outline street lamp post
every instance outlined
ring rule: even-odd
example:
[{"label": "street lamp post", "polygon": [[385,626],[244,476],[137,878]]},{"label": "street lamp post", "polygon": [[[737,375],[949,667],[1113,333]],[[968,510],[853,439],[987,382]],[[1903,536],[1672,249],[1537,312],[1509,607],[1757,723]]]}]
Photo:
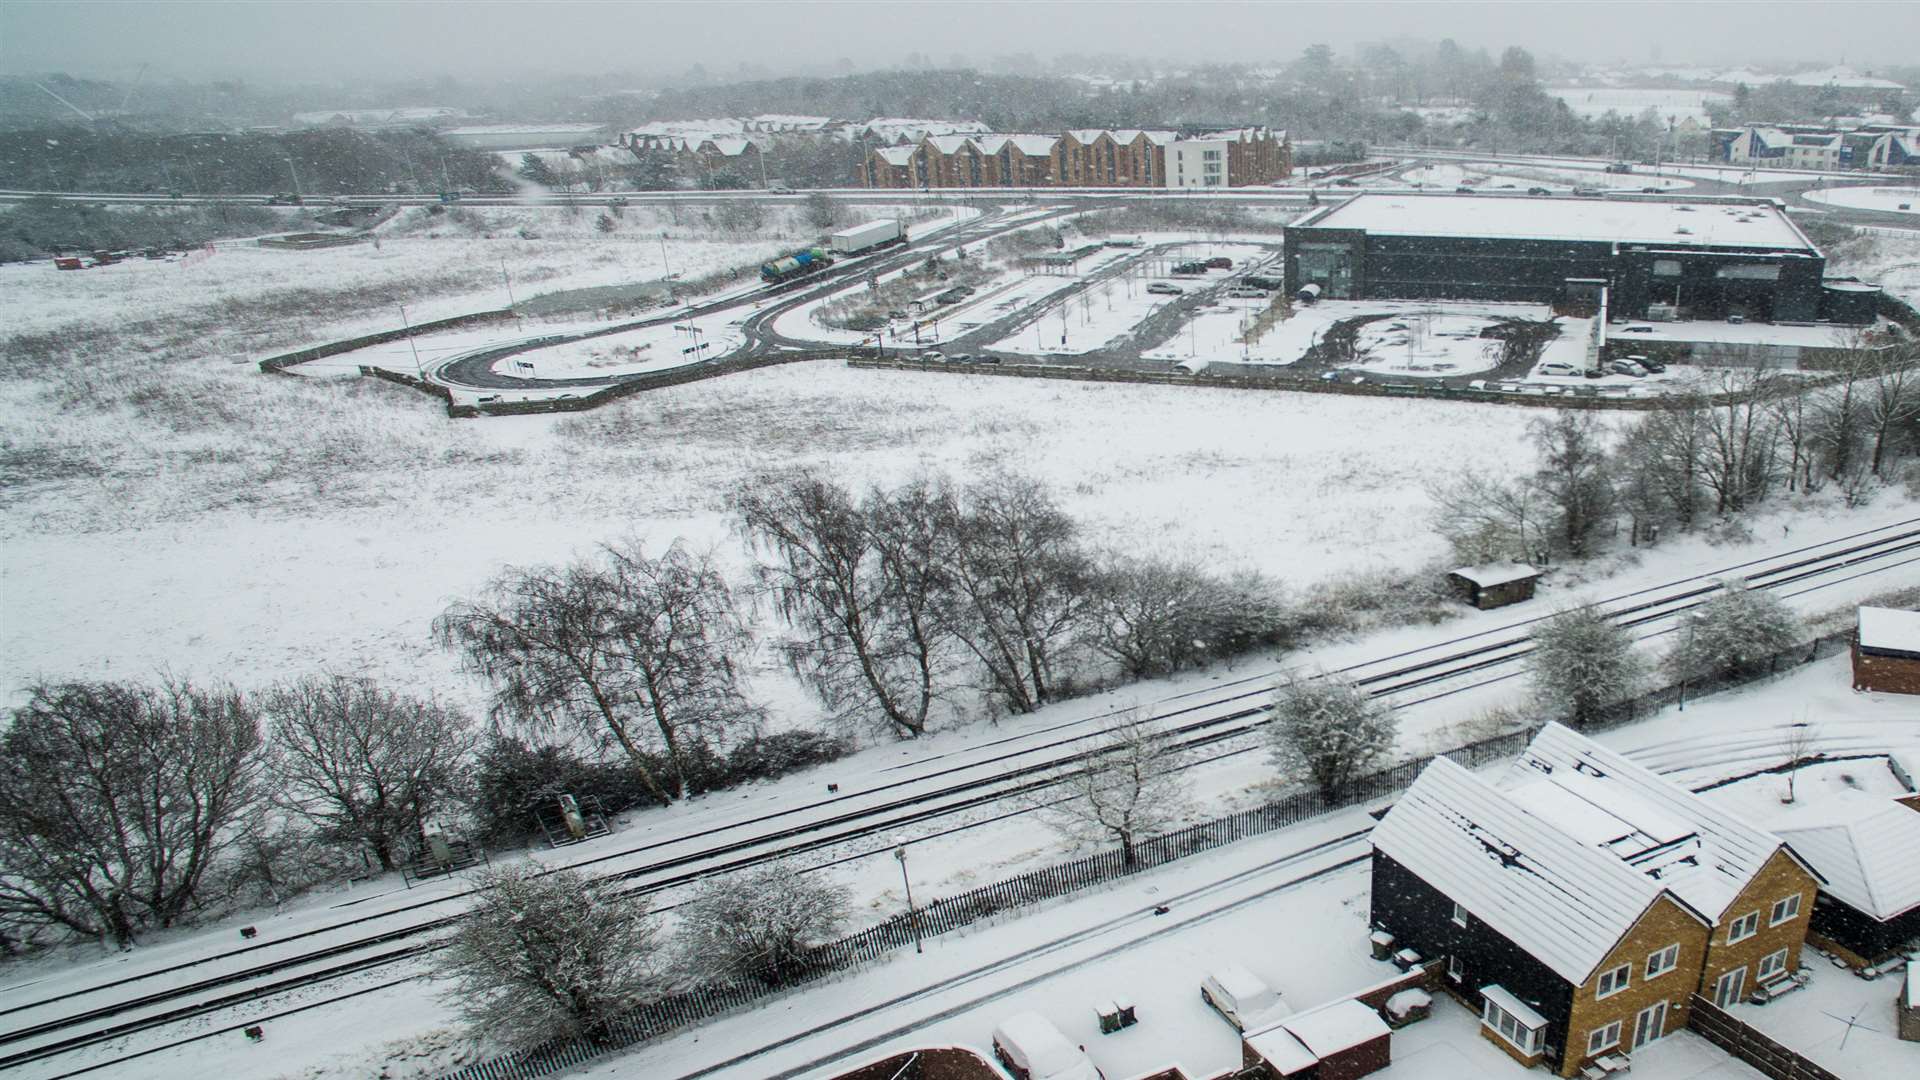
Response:
[{"label": "street lamp post", "polygon": [[424,381],[424,372],[406,314],[404,305],[398,305],[403,322],[403,325],[416,368],[417,377]]},{"label": "street lamp post", "polygon": [[907,852],[905,846],[895,848],[894,855],[901,867],[906,894],[909,920],[913,927],[917,954],[923,953],[920,927],[912,899],[910,882],[907,871]]}]

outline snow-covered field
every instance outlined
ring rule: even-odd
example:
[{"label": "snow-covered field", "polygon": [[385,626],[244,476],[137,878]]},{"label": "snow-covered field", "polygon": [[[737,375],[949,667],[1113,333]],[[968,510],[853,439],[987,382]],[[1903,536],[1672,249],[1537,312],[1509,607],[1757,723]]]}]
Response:
[{"label": "snow-covered field", "polygon": [[1579,169],[1544,163],[1444,163],[1427,165],[1366,181],[1369,186],[1401,186],[1411,184],[1448,189],[1467,185],[1484,190],[1524,189],[1537,186],[1553,191],[1569,191],[1576,187],[1634,190],[1651,187],[1672,191],[1694,187],[1692,181],[1673,176],[1642,172],[1624,174],[1606,173],[1599,168]]},{"label": "snow-covered field", "polygon": [[1888,213],[1920,215],[1920,187],[1906,186],[1857,186],[1853,187],[1838,187],[1810,190],[1802,193],[1808,200],[1830,205]]},{"label": "snow-covered field", "polygon": [[1651,108],[1663,123],[1691,120],[1704,127],[1711,123],[1707,108],[1712,104],[1731,101],[1731,96],[1724,93],[1697,90],[1602,87],[1548,87],[1546,93],[1565,102],[1574,113],[1586,118],[1596,118],[1610,111],[1632,120]]}]

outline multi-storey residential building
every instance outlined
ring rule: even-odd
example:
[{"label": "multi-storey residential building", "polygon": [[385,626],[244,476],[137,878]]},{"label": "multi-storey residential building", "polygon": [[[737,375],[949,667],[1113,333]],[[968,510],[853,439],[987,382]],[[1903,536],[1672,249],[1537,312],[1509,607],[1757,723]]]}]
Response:
[{"label": "multi-storey residential building", "polygon": [[1432,763],[1373,831],[1373,921],[1401,946],[1443,965],[1448,986],[1482,1011],[1484,1036],[1527,1065],[1545,1063],[1569,1077],[1596,1059],[1624,1055],[1683,1025],[1695,993],[1723,1005],[1787,985],[1796,970],[1818,879],[1784,842],[1564,727],[1549,724],[1508,772],[1489,781],[1443,758]]},{"label": "multi-storey residential building", "polygon": [[[1291,173],[1291,149],[1286,133],[1256,127],[1185,140],[1168,131],[1091,129],[1069,131],[1062,135],[957,133],[925,136],[914,146],[912,155],[900,153],[905,147],[870,147],[856,179],[869,187],[1225,187],[1276,182]],[[1187,162],[1177,172],[1175,162]],[[1189,174],[1194,182],[1181,182]]]},{"label": "multi-storey residential building", "polygon": [[1711,134],[1712,157],[1733,164],[1823,170],[1853,169],[1894,169],[1920,167],[1920,127],[1889,124],[1871,124],[1837,127],[1781,124],[1714,130]]}]

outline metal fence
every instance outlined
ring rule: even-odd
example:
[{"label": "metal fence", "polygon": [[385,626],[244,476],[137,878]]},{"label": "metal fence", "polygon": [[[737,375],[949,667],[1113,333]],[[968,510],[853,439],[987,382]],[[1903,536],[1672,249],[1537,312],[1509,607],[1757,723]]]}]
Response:
[{"label": "metal fence", "polygon": [[[922,938],[953,932],[1007,911],[1051,900],[1239,841],[1285,828],[1338,809],[1369,802],[1405,789],[1439,755],[1471,768],[1516,756],[1530,743],[1542,725],[1536,724],[1402,763],[1358,779],[1331,795],[1311,790],[1296,791],[1278,800],[1139,842],[1131,865],[1119,847],[1035,870],[928,903],[869,928],[810,950],[803,975],[784,987],[745,985],[699,988],[642,1005],[596,1039],[565,1039],[450,1071],[440,1080],[531,1080],[643,1042],[825,976],[877,960]],[[1807,663],[1846,651],[1852,636],[1848,631],[1827,635],[1708,679],[1660,687],[1612,706],[1580,726],[1585,730],[1602,730],[1630,723],[1670,704],[1765,679]],[[1823,1074],[1801,1072],[1792,1080],[1821,1080]]]},{"label": "metal fence", "polygon": [[1727,1052],[1774,1080],[1841,1080],[1836,1075],[1797,1052],[1779,1043],[1700,996],[1695,994],[1692,999],[1686,1026]]}]

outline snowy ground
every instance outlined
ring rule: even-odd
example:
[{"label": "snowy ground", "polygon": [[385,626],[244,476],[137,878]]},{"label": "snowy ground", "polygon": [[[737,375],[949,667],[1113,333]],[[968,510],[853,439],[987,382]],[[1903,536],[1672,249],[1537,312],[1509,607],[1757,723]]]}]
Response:
[{"label": "snowy ground", "polygon": [[1369,186],[1403,186],[1407,184],[1448,189],[1464,186],[1493,191],[1511,189],[1516,191],[1538,186],[1554,191],[1569,191],[1576,187],[1586,187],[1631,190],[1654,187],[1669,191],[1694,187],[1690,180],[1648,173],[1612,174],[1598,169],[1587,170],[1547,164],[1504,163],[1432,164],[1363,181]]},{"label": "snowy ground", "polygon": [[[1369,326],[1380,326],[1383,335],[1386,326],[1398,323],[1410,326],[1412,317],[1427,316],[1429,323],[1459,329],[1472,322],[1487,326],[1500,319],[1524,319],[1544,321],[1553,317],[1546,305],[1460,302],[1452,301],[1350,301],[1328,300],[1309,305],[1296,305],[1288,318],[1275,324],[1259,342],[1259,348],[1277,359],[1266,362],[1292,363],[1313,347],[1330,327],[1343,320],[1372,314],[1386,314],[1394,317]],[[1391,371],[1395,362],[1406,360],[1403,347],[1397,357],[1385,337],[1380,338],[1382,371]],[[1476,363],[1483,359],[1477,349],[1464,347],[1453,351],[1459,355],[1436,359],[1431,362]],[[1422,347],[1429,351],[1444,346],[1480,344],[1452,338],[1434,337]],[[1585,321],[1563,321],[1562,341],[1581,332]],[[1424,374],[1459,374],[1483,367],[1461,367],[1446,371],[1429,371]],[[1169,349],[1184,342],[1169,342]]]},{"label": "snowy ground", "polygon": [[1480,336],[1482,331],[1497,324],[1486,317],[1449,314],[1416,314],[1374,321],[1361,327],[1355,339],[1356,361],[1348,367],[1380,374],[1408,377],[1432,377],[1474,373],[1498,367],[1502,357],[1502,342]]},{"label": "snowy ground", "polygon": [[1704,127],[1710,124],[1708,104],[1731,101],[1731,96],[1723,93],[1684,89],[1652,89],[1605,87],[1548,87],[1546,93],[1565,102],[1575,114],[1588,118],[1596,118],[1612,111],[1628,119],[1636,118],[1648,109],[1653,109],[1662,122],[1692,120]]},{"label": "snowy ground", "polygon": [[1807,200],[1830,205],[1880,212],[1920,215],[1920,187],[1879,186],[1857,187],[1834,187],[1807,191],[1802,194]]},{"label": "snowy ground", "polygon": [[1920,1043],[1899,1041],[1895,1026],[1895,1005],[1903,980],[1897,976],[1866,980],[1830,963],[1812,948],[1802,950],[1802,970],[1811,976],[1807,987],[1764,1005],[1740,1004],[1731,1010],[1735,1016],[1841,1077],[1870,1080],[1920,1075]]}]

